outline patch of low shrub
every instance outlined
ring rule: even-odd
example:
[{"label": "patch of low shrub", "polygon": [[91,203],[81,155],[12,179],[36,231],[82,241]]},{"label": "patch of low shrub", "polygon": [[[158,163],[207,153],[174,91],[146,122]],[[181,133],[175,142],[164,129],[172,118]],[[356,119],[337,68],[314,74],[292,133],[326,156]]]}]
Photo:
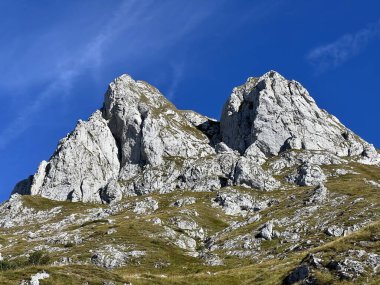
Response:
[{"label": "patch of low shrub", "polygon": [[31,254],[30,255],[27,262],[29,266],[30,265],[44,265],[49,264],[51,259],[50,256],[42,251],[36,251]]}]

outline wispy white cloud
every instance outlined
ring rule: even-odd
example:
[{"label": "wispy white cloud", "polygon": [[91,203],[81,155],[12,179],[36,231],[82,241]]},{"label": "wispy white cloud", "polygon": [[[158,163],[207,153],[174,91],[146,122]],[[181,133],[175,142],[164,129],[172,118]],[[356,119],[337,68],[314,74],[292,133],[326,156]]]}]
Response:
[{"label": "wispy white cloud", "polygon": [[[64,56],[56,59],[54,67],[49,69],[50,78],[49,82],[45,87],[38,95],[33,97],[32,105],[30,104],[15,115],[15,119],[2,129],[0,133],[0,150],[22,134],[25,130],[29,128],[32,122],[32,117],[47,105],[54,98],[60,96],[67,95],[71,89],[74,80],[87,69],[101,66],[105,43],[110,40],[118,31],[118,27],[122,19],[122,15],[129,8],[124,3],[119,10],[120,12],[114,15],[109,22],[104,25],[103,29],[85,44],[82,46],[70,56]],[[47,75],[44,73],[40,73],[38,78],[34,78],[32,73],[32,81],[44,78]],[[43,38],[42,42],[46,42]],[[41,43],[36,44],[41,46]]]},{"label": "wispy white cloud", "polygon": [[[21,53],[16,53],[13,58],[22,55],[3,76],[2,84],[9,84],[2,87],[27,89],[34,84],[42,82],[48,82],[40,93],[30,98],[26,98],[20,105],[20,111],[14,115],[15,119],[7,124],[0,132],[0,150],[17,138],[33,124],[33,117],[44,109],[49,103],[69,94],[77,78],[85,72],[97,72],[105,63],[109,64],[122,58],[139,63],[143,62],[151,53],[158,53],[187,36],[207,18],[214,12],[217,6],[204,9],[199,13],[195,13],[189,18],[184,17],[185,9],[179,6],[174,8],[178,10],[177,18],[184,23],[170,30],[170,23],[160,23],[167,18],[165,14],[172,8],[174,2],[159,5],[154,1],[122,1],[119,7],[114,8],[114,12],[107,21],[96,27],[96,32],[81,36],[80,31],[76,31],[79,42],[71,48],[62,48],[66,43],[59,37],[65,31],[57,31],[57,27],[53,27],[34,40],[32,45]],[[173,97],[176,89],[183,75],[184,63],[173,63],[172,68],[172,80],[168,92],[169,97]],[[30,66],[36,66],[34,73]],[[20,43],[16,42],[13,44],[17,47]],[[22,67],[28,67],[25,72]]]},{"label": "wispy white cloud", "polygon": [[172,71],[170,84],[167,90],[167,98],[171,100],[174,99],[177,89],[183,78],[185,69],[185,62],[183,61],[181,62],[176,62],[171,64]]},{"label": "wispy white cloud", "polygon": [[365,28],[358,31],[356,33],[346,34],[331,43],[319,46],[311,50],[307,55],[307,59],[316,69],[317,73],[323,72],[329,69],[337,67],[358,54],[366,47],[373,38],[380,36],[380,20],[376,22],[369,25]]}]

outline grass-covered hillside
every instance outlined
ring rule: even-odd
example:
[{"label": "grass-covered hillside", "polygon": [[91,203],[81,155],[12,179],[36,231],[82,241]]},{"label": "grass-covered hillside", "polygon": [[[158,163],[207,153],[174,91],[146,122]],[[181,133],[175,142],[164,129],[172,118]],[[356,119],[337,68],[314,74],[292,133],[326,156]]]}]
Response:
[{"label": "grass-covered hillside", "polygon": [[[380,169],[375,166],[353,163],[321,166],[328,179],[321,190],[314,186],[299,187],[286,182],[286,177],[294,170],[290,168],[276,174],[282,185],[281,189],[267,192],[239,187],[225,187],[218,191],[200,192],[176,191],[166,194],[130,197],[111,205],[92,204],[53,201],[36,196],[15,196],[0,206],[0,284],[19,284],[23,280],[28,281],[34,274],[46,272],[48,276],[40,279],[38,284],[252,284],[380,284]],[[270,168],[272,161],[263,166]]]}]

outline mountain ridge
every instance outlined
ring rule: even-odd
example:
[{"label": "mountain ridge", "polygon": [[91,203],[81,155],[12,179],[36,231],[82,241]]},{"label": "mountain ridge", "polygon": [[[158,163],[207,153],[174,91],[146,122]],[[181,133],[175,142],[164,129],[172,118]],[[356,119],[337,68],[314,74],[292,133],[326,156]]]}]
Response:
[{"label": "mountain ridge", "polygon": [[[131,76],[125,74],[117,78],[110,84],[105,96],[103,107],[92,115],[88,121],[80,121],[74,131],[61,141],[49,162],[42,161],[35,175],[17,184],[12,193],[39,195],[53,199],[78,201],[103,202],[110,201],[109,192],[117,196],[146,193],[165,187],[172,189],[188,187],[194,188],[194,184],[174,182],[182,179],[185,169],[179,170],[177,179],[173,177],[167,181],[140,183],[150,185],[130,186],[126,193],[117,186],[118,182],[137,178],[143,171],[142,166],[170,168],[176,167],[166,161],[173,157],[182,160],[204,157],[211,155],[218,156],[217,148],[230,153],[237,150],[239,154],[231,158],[236,164],[239,159],[237,173],[244,172],[245,179],[241,179],[230,172],[222,171],[205,175],[222,177],[223,181],[210,177],[212,182],[203,182],[219,189],[223,185],[239,183],[243,180],[249,180],[245,185],[262,188],[268,179],[269,190],[280,186],[259,166],[268,158],[290,149],[320,150],[334,153],[339,156],[358,157],[358,162],[376,164],[380,163],[380,158],[374,147],[350,131],[333,116],[320,109],[304,87],[296,81],[286,79],[278,73],[272,70],[259,77],[251,77],[242,85],[233,89],[232,93],[223,108],[220,121],[212,120],[198,113],[179,110],[160,93],[158,89],[143,81],[134,81]],[[254,168],[262,181],[257,182],[248,168]],[[81,156],[83,162],[77,165],[71,151]],[[94,156],[99,156],[97,163],[93,164]],[[85,148],[77,151],[76,148]],[[66,159],[62,165],[62,159]]]}]

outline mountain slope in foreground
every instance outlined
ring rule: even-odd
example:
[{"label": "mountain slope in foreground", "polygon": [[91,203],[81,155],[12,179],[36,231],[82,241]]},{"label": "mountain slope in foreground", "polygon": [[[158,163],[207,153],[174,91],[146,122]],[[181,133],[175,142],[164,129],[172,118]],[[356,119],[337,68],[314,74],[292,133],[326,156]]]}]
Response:
[{"label": "mountain slope in foreground", "polygon": [[378,284],[380,280],[379,268],[380,260],[380,155],[376,149],[341,124],[337,118],[320,109],[304,87],[299,82],[287,80],[276,72],[271,71],[258,78],[249,78],[245,84],[235,88],[223,108],[220,122],[194,112],[178,110],[158,90],[147,83],[124,75],[114,80],[105,95],[104,105],[86,121],[79,121],[73,132],[59,142],[57,149],[49,160],[41,163],[36,173],[15,186],[11,198],[0,206],[0,284],[101,284]]}]

